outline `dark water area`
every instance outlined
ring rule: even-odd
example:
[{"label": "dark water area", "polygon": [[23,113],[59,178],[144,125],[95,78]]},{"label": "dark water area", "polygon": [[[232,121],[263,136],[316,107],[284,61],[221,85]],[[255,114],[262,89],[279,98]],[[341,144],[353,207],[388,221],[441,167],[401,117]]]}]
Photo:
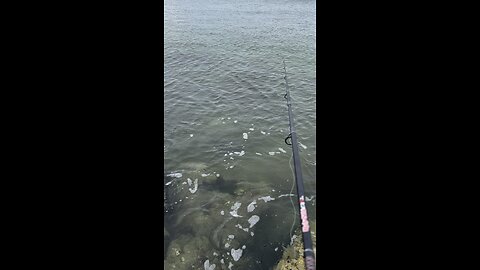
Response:
[{"label": "dark water area", "polygon": [[284,98],[283,59],[286,63],[298,137],[309,215],[315,221],[316,193],[316,92],[316,50],[315,1],[231,0],[164,0],[164,123],[164,218],[164,263],[165,269],[214,269],[243,269],[271,269],[281,256],[284,247],[291,242],[292,231],[299,225],[290,147],[283,142],[289,132],[287,106]]}]

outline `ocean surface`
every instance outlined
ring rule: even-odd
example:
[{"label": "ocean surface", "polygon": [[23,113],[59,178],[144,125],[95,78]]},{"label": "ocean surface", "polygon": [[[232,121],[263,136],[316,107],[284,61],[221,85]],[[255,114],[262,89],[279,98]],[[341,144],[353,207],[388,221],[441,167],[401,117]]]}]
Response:
[{"label": "ocean surface", "polygon": [[297,131],[310,221],[315,221],[316,193],[316,8],[316,1],[280,0],[164,0],[164,218],[164,269],[272,269],[282,255],[283,250],[290,242],[299,223],[298,208],[292,168],[292,149],[283,141],[290,133],[286,101],[283,63],[285,59]]}]

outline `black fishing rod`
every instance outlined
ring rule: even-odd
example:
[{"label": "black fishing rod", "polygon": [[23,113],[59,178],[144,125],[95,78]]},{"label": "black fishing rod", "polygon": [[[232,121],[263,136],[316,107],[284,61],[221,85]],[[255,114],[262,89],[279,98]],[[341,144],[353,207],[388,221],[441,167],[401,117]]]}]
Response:
[{"label": "black fishing rod", "polygon": [[[294,124],[294,120],[291,106],[291,102],[285,62],[283,59],[285,75],[284,77],[286,84],[286,93],[284,97],[287,101],[289,120],[290,132],[289,136],[285,139],[285,143],[292,146],[294,165],[295,178],[296,182],[298,199],[299,205],[299,210],[302,230],[304,249],[304,253],[305,265],[307,270],[315,270],[315,258],[312,241],[307,212],[305,202],[303,178],[302,173],[298,147],[298,143],[297,136]],[[289,139],[291,139],[291,143],[286,142]]]}]

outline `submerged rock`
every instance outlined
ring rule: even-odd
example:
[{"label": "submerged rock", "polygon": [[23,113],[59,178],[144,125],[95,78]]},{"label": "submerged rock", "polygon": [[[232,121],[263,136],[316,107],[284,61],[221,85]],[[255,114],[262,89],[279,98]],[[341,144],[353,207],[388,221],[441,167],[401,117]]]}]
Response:
[{"label": "submerged rock", "polygon": [[[276,196],[272,192],[274,187],[261,181],[251,182],[228,178],[224,179],[222,175],[210,174],[205,176],[192,174],[185,172],[181,181],[175,181],[167,187],[167,201],[176,208],[163,215],[167,217],[164,234],[169,241],[168,245],[164,244],[167,250],[164,261],[165,269],[198,269],[213,268],[222,270],[233,264],[233,269],[256,269],[256,263],[266,257],[271,258],[270,265],[274,264],[280,256],[279,252],[274,252],[272,248],[263,245],[274,239],[281,239],[288,234],[291,224],[287,213],[291,212],[289,200],[275,200]],[[188,189],[194,187],[194,181],[198,177],[198,191],[193,194]],[[268,230],[268,235],[261,233]],[[290,210],[285,212],[285,206]]]},{"label": "submerged rock", "polygon": [[245,189],[243,188],[237,188],[234,192],[234,194],[238,196],[242,196],[245,192]]},{"label": "submerged rock", "polygon": [[213,184],[213,185],[217,182],[218,178],[216,175],[216,174],[211,173],[211,174],[202,175],[202,178],[200,179],[203,185],[204,184]]},{"label": "submerged rock", "polygon": [[[187,270],[188,269],[204,269],[204,261],[199,259],[202,258],[213,250],[211,245],[207,238],[203,236],[183,235],[178,238],[174,240],[171,244],[167,253],[167,256],[164,262],[165,269]],[[210,260],[209,266],[210,270],[214,264],[217,263],[216,260]]]}]

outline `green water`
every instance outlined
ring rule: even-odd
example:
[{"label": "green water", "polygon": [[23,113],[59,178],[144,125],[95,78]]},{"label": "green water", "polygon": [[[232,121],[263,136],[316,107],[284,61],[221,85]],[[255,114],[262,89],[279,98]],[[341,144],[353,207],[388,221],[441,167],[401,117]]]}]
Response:
[{"label": "green water", "polygon": [[166,269],[204,269],[213,263],[217,269],[247,269],[270,269],[281,256],[282,247],[289,243],[292,223],[298,223],[291,200],[295,203],[296,196],[291,198],[293,178],[290,166],[291,148],[283,142],[288,133],[288,119],[282,61],[286,62],[299,142],[306,194],[308,199],[307,207],[311,219],[315,219],[316,195],[316,98],[315,87],[316,71],[315,48],[316,34],[315,19],[316,5],[314,1],[276,1],[164,0],[164,152],[165,184],[164,264]]}]

